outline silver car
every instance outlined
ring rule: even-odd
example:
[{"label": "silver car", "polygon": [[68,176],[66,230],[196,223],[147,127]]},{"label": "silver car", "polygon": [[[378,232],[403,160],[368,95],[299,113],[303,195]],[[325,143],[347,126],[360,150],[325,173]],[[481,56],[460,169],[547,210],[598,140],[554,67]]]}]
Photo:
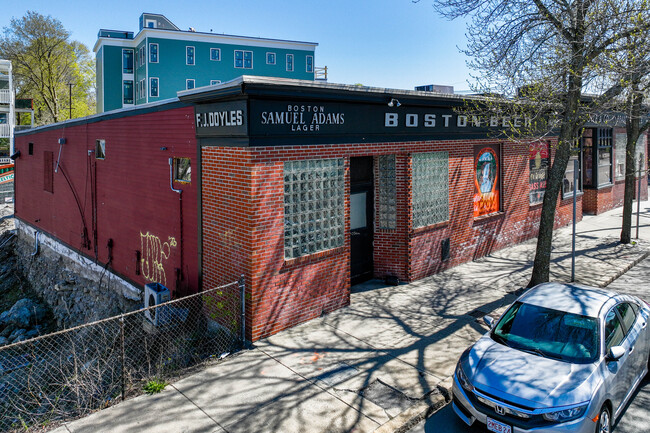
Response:
[{"label": "silver car", "polygon": [[468,426],[478,421],[486,425],[489,431],[501,433],[546,432],[608,433],[638,385],[647,373],[650,356],[650,334],[648,324],[650,306],[637,298],[578,285],[545,283],[531,289],[516,300],[496,322],[487,316],[485,320],[492,329],[463,353],[456,368],[452,390],[454,411]]}]

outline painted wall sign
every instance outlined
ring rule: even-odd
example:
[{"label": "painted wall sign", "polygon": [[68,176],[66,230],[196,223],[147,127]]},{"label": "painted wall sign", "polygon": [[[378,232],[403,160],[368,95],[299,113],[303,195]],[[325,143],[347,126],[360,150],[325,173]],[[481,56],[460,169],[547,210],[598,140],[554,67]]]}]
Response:
[{"label": "painted wall sign", "polygon": [[195,105],[195,124],[197,137],[230,136],[243,136],[247,135],[246,101],[237,101],[235,102],[229,102],[209,104],[199,104]]},{"label": "painted wall sign", "polygon": [[548,169],[550,165],[550,154],[548,142],[535,142],[530,144],[529,167],[530,171],[529,180],[529,190],[530,204],[532,205],[542,203],[546,187],[548,173]]},{"label": "painted wall sign", "polygon": [[500,150],[499,145],[489,145],[487,146],[475,146],[474,153],[475,179],[475,189],[473,203],[473,209],[474,217],[478,217],[500,211],[500,179],[499,175],[500,169]]}]

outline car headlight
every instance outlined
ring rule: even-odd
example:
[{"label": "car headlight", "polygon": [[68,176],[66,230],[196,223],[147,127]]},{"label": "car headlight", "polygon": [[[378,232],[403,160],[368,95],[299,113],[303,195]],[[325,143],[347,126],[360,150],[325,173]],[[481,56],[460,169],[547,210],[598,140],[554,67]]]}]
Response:
[{"label": "car headlight", "polygon": [[467,391],[472,391],[473,388],[462,368],[460,362],[458,362],[456,370],[456,376],[459,382],[463,388]]},{"label": "car headlight", "polygon": [[567,409],[549,412],[543,414],[544,419],[548,421],[561,423],[566,422],[580,418],[584,415],[588,406],[588,403]]}]

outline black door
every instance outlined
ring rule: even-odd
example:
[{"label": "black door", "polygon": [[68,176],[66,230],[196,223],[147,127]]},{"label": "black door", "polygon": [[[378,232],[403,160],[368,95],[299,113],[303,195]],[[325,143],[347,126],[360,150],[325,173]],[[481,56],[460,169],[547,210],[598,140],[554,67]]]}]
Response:
[{"label": "black door", "polygon": [[373,274],[373,233],[374,217],[373,182],[373,157],[358,157],[350,159],[350,228],[351,250],[351,284],[354,285],[372,278]]}]

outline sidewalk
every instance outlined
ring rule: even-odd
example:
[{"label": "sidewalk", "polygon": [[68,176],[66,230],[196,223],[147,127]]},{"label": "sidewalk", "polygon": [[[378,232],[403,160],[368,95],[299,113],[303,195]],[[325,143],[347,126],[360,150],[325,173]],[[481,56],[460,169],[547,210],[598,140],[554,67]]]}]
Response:
[{"label": "sidewalk", "polygon": [[[528,283],[536,244],[533,240],[497,252],[487,257],[407,285],[383,287],[376,282],[368,283],[352,294],[350,306],[256,343],[254,349],[238,353],[198,373],[170,385],[159,395],[138,397],[57,428],[55,433],[151,432],[389,432],[405,430],[445,403],[457,359],[463,351],[486,331],[480,320],[484,314],[498,314],[517,297],[516,292]],[[650,202],[642,202],[640,239],[636,246],[618,245],[622,208],[597,216],[587,216],[578,224],[576,280],[587,285],[605,286],[648,255],[650,248]],[[571,269],[571,226],[555,232],[551,280],[569,281]]]}]

